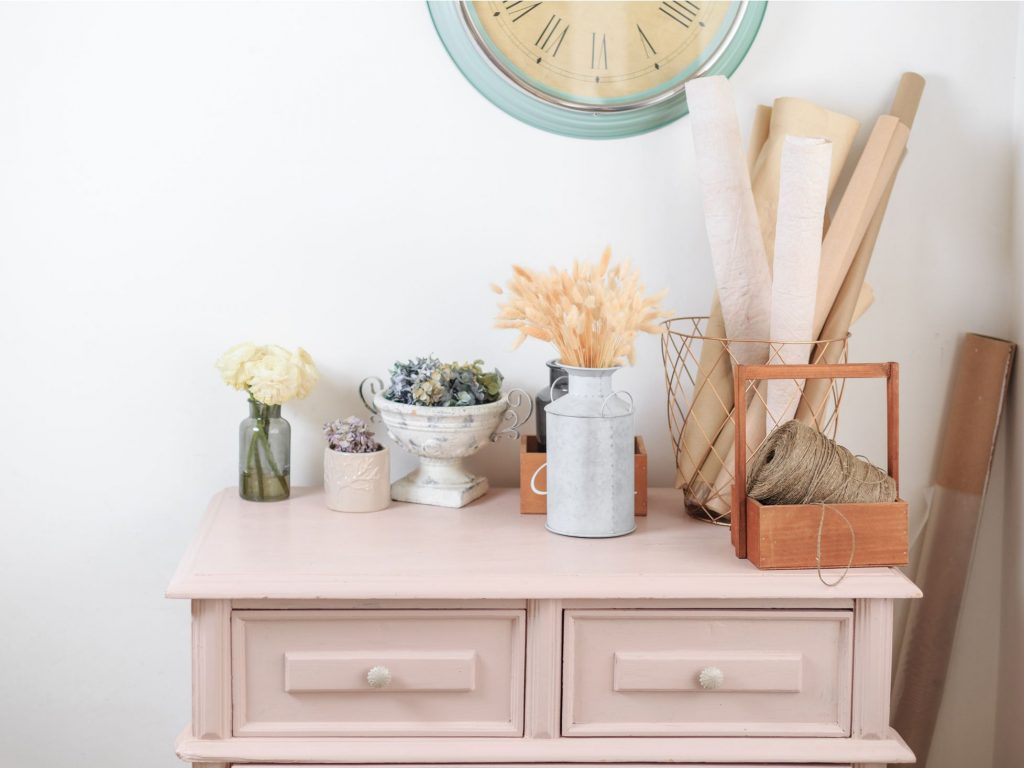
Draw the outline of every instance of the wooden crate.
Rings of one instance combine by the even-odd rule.
[[[908,504],[899,498],[893,503],[853,504],[764,505],[746,495],[747,473],[745,451],[738,448],[736,452],[735,481],[732,494],[731,537],[738,558],[747,558],[760,569],[833,568],[905,565],[908,561]],[[743,446],[746,433],[746,383],[770,379],[814,379],[885,378],[887,382],[887,449],[888,471],[899,489],[898,434],[898,365],[894,363],[877,364],[737,366],[735,373],[737,446]],[[818,556],[819,527],[821,531],[819,563]]]
[[[747,498],[747,553],[752,563],[763,569],[787,569],[817,567],[817,528],[822,524],[821,568],[833,568],[904,565],[908,562],[908,504],[901,500],[883,504],[843,504],[827,505],[823,525],[821,505],[779,505],[765,506],[753,499]],[[846,517],[851,526],[846,524],[837,512]]]
[[[546,514],[546,496],[541,496],[533,493],[530,487],[530,482],[533,475],[546,461],[546,453],[539,450],[536,436],[523,434],[520,438],[520,514]],[[643,437],[635,436],[635,514],[644,517],[647,513],[647,469],[648,459]],[[537,483],[538,487],[545,488],[547,484],[541,480],[545,474],[542,470]]]

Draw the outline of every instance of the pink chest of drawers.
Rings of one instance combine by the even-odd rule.
[[[375,765],[658,764],[872,766],[913,761],[913,755],[888,724],[893,600],[919,596],[918,589],[895,569],[858,569],[830,589],[812,571],[762,572],[733,556],[726,530],[686,519],[677,491],[651,490],[648,516],[631,536],[607,540],[571,539],[548,534],[542,518],[518,515],[518,492],[500,489],[461,511],[399,504],[377,514],[351,515],[327,511],[320,493],[300,489],[289,502],[265,505],[242,502],[231,489],[216,496],[167,593],[192,600],[192,719],[177,741],[178,756],[204,768],[240,765]]]

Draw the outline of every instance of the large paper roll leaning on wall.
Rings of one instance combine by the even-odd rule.
[[[795,343],[810,341],[812,337],[822,243],[822,236],[832,151],[831,143],[825,139],[788,136],[783,147],[773,272],[771,322],[771,341],[784,343],[773,349],[769,359],[770,364],[798,364],[807,362],[812,345]],[[748,434],[748,445],[759,446],[764,436],[764,429],[771,430],[792,418],[797,408],[803,383],[790,380],[771,380],[767,383],[767,422],[751,420],[750,426],[758,430],[757,434]]]

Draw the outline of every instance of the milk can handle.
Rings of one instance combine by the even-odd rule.
[[[549,400],[553,401],[556,399],[554,395],[554,391],[555,387],[558,383],[564,379],[567,380],[569,376],[565,375],[561,375],[551,382],[549,390]]]
[[[531,477],[530,482],[530,487],[533,492],[538,495],[545,496],[547,495],[547,491],[542,491],[537,488],[536,483],[537,478],[541,471],[547,466],[547,462],[546,462],[536,469]]]
[[[635,407],[633,396],[628,392],[623,390],[623,391],[612,392],[603,399],[601,406],[600,414],[603,418],[605,415],[605,409],[609,401],[616,396],[624,396],[628,398],[629,402],[629,411],[627,415],[634,413]]]

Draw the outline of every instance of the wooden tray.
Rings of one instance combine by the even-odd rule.
[[[746,427],[746,390],[748,382],[772,379],[824,379],[885,378],[887,382],[887,452],[888,472],[899,489],[898,430],[898,363],[844,364],[735,366],[736,420],[735,482],[732,495],[731,536],[737,556],[748,559],[760,569],[776,569],[827,567],[904,566],[908,561],[908,504],[901,499],[888,503],[823,505],[819,504],[795,505],[764,505],[746,495],[747,469],[746,451],[738,448],[745,445]],[[820,563],[818,559],[818,534],[821,526]]]
[[[546,497],[535,494],[531,491],[530,484],[531,477],[546,460],[546,453],[539,450],[537,439],[535,435],[521,435],[520,440],[520,514],[546,514]],[[647,515],[647,472],[648,458],[643,437],[635,436],[635,462],[634,466],[635,484],[635,515],[642,516]],[[543,489],[547,485],[538,477],[538,487]]]

